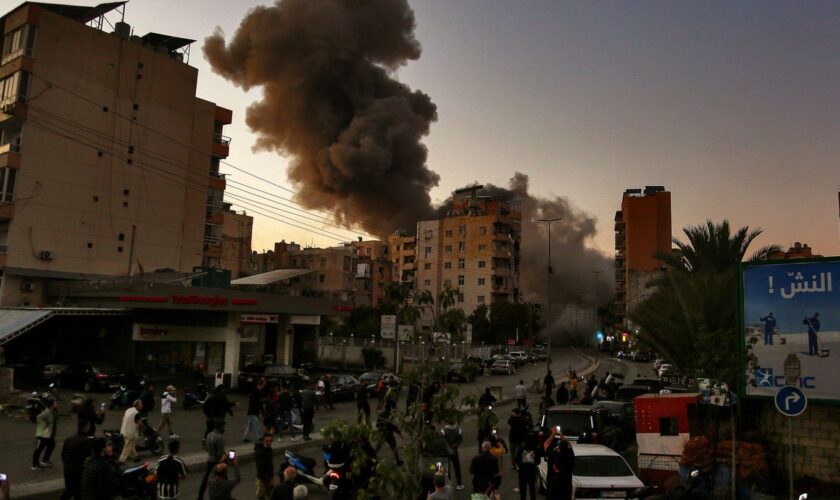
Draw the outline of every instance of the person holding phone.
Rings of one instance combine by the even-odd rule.
[[[574,466],[574,453],[568,440],[565,439],[560,432],[560,426],[553,427],[549,436],[544,445],[548,470],[547,475],[548,497],[553,499],[564,500],[571,500],[572,496],[572,481]]]
[[[207,490],[209,479],[216,467],[227,459],[227,454],[225,445],[224,432],[225,426],[224,421],[214,421],[214,428],[207,436],[205,440],[205,447],[207,452],[206,465],[206,470],[201,483],[198,495],[198,500],[203,500],[205,491]]]
[[[58,404],[57,400],[48,400],[44,410],[37,416],[36,423],[36,446],[32,456],[32,470],[42,470],[43,467],[53,467],[50,459],[55,446],[55,439],[57,422]],[[43,458],[38,460],[43,451]]]
[[[235,453],[231,450],[220,463],[216,464],[214,468],[212,477],[209,481],[208,490],[208,496],[210,500],[233,500],[232,493],[234,489],[241,481],[241,475]],[[233,469],[234,475],[233,479],[229,479],[229,469]]]
[[[261,443],[256,443],[254,447],[254,460],[256,467],[256,491],[255,498],[259,500],[268,500],[272,492],[274,485],[274,472],[272,447],[273,437],[272,433],[264,433]]]

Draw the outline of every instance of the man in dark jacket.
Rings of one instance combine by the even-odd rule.
[[[470,467],[470,472],[473,476],[472,484],[474,493],[484,493],[479,486],[488,482],[492,482],[494,477],[499,474],[498,459],[491,454],[490,450],[492,446],[489,441],[483,441],[481,448],[481,452],[472,459]]]
[[[206,421],[205,438],[215,427],[216,422],[224,422],[226,414],[233,415],[232,409],[234,404],[230,403],[225,395],[223,386],[217,386],[214,390],[212,395],[208,397],[203,406],[203,410],[206,417]]]
[[[89,429],[92,424],[86,420],[81,420],[77,426],[77,433],[69,437],[64,441],[61,453],[65,485],[65,489],[61,496],[61,500],[67,500],[72,498],[76,500],[80,500],[81,496],[81,483],[82,473],[85,461],[91,454],[93,438],[88,435]]]
[[[399,456],[396,442],[394,434],[397,434],[401,436],[401,432],[394,422],[390,420],[390,414],[386,411],[381,412],[377,421],[376,426],[379,431],[383,441],[389,445],[394,454],[397,467],[401,466],[403,463]],[[381,442],[376,451],[378,452],[379,447],[381,447]]]
[[[407,397],[406,402],[406,412],[407,414],[412,404],[416,404],[420,395],[420,385],[418,381],[413,381],[409,384]]]
[[[496,397],[492,395],[490,387],[486,387],[484,393],[480,397],[478,401],[478,405],[480,410],[485,409],[489,409],[496,401]]]
[[[556,394],[556,405],[564,405],[568,403],[569,399],[569,392],[566,386],[566,382],[561,382]]]
[[[282,476],[282,481],[277,486],[272,493],[271,500],[294,500],[295,479],[297,475],[297,470],[290,466],[278,473]]]
[[[105,416],[104,404],[99,409],[95,408],[94,401],[90,398],[85,398],[78,412],[78,421],[80,425],[84,421],[91,423],[86,434],[91,437],[95,436],[96,425],[100,425],[103,423]]]
[[[149,417],[153,412],[156,397],[154,392],[155,388],[153,383],[148,383],[140,394],[139,398],[143,404],[143,408],[141,414],[142,417]]]
[[[554,391],[555,384],[555,380],[552,375],[551,370],[548,370],[543,382],[544,383],[545,397],[550,398]]]
[[[243,442],[249,442],[250,431],[253,430],[258,440],[262,439],[263,430],[259,420],[262,399],[265,395],[266,380],[261,377],[249,395],[247,413],[246,427],[243,436]]]
[[[268,500],[274,487],[274,475],[273,456],[271,448],[273,439],[273,435],[269,433],[264,433],[261,443],[254,444],[254,459],[256,467],[256,493],[255,498],[258,500]]]
[[[81,485],[81,500],[112,500],[114,495],[115,485],[117,478],[117,470],[113,462],[106,458],[106,442],[104,438],[95,438],[92,444],[92,454],[85,461],[82,472]]]
[[[283,385],[278,396],[277,407],[278,414],[277,429],[278,442],[282,438],[282,434],[284,427],[288,427],[289,436],[292,441],[294,441],[295,437],[292,414],[295,402],[293,397],[287,385]]]
[[[301,414],[303,422],[303,439],[307,441],[311,440],[310,435],[313,429],[314,410],[316,402],[314,390],[311,388],[304,388],[301,392]]]
[[[370,406],[368,400],[367,388],[362,384],[357,388],[355,396],[357,407],[357,422],[361,423],[363,417],[365,422],[369,422],[370,418]]]
[[[527,423],[519,408],[514,408],[511,415],[508,420],[508,423],[510,427],[509,436],[509,440],[511,449],[513,454],[521,447],[525,440],[528,430]],[[516,466],[514,461],[512,467],[515,471]]]
[[[536,500],[536,482],[537,470],[542,454],[542,449],[538,444],[538,440],[536,435],[532,433],[525,438],[524,444],[515,451],[513,460],[518,470],[519,482],[520,500],[526,500],[527,493],[530,489],[531,500]]]
[[[210,477],[216,467],[226,456],[226,450],[224,436],[225,425],[223,421],[219,421],[215,423],[215,429],[205,438],[205,448],[207,451],[206,464],[206,470],[199,488],[198,500],[203,500],[205,491],[206,491]]]

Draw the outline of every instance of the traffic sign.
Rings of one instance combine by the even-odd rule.
[[[397,319],[395,315],[381,315],[381,326],[380,333],[382,339],[394,339],[396,334],[397,325]]]
[[[794,386],[785,386],[778,390],[774,399],[776,407],[783,415],[791,417],[797,416],[804,412],[807,406],[807,398],[801,390]]]

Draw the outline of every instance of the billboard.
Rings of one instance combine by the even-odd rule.
[[[840,288],[840,258],[816,260],[745,264],[741,272],[742,308],[742,344],[756,356],[758,368],[747,366],[747,384],[745,392],[747,396],[774,396],[780,387],[796,385],[811,399],[824,400],[840,400]]]

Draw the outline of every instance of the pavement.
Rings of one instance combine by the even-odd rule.
[[[51,458],[55,466],[38,472],[29,469],[34,438],[34,426],[19,409],[0,413],[0,425],[5,430],[0,435],[0,471],[8,475],[12,491],[12,498],[55,499],[63,489],[63,475],[60,456],[61,443],[75,431],[75,416],[70,415],[66,406],[59,420],[56,450]],[[206,456],[201,446],[204,428],[204,418],[200,408],[186,411],[178,404],[173,417],[174,431],[179,434],[182,444],[182,457],[191,472],[203,470]],[[226,437],[229,441],[228,448],[235,449],[242,469],[244,483],[238,487],[250,492],[253,487],[253,467],[247,464],[253,460],[253,443],[241,443],[242,433],[245,426],[247,399],[244,394],[232,393],[229,398],[237,404],[233,417],[227,418]],[[478,396],[486,386],[501,386],[503,398],[497,405],[508,403],[514,387],[521,378],[529,386],[529,381],[544,376],[546,364],[529,365],[520,368],[515,375],[480,376],[474,384],[457,384],[460,390],[459,398],[468,395]],[[599,370],[602,361],[589,352],[572,349],[561,349],[552,354],[553,373],[563,372],[569,367],[573,368],[582,376]],[[275,440],[275,465],[279,467],[284,450],[290,450],[319,459],[324,441],[318,432],[312,434],[313,440],[291,442],[287,435],[280,441]],[[336,403],[336,409],[316,412],[313,426],[317,430],[334,419],[356,420],[355,404],[352,400]],[[107,412],[105,422],[96,430],[119,428],[123,411]],[[192,491],[197,492],[201,474],[192,474],[182,485],[185,497]],[[474,451],[467,445],[461,458],[467,484],[469,463]],[[475,418],[468,413],[463,425],[465,435],[476,433]],[[158,457],[141,453],[141,459],[153,465]],[[91,394],[97,402],[108,400],[109,393]],[[500,413],[501,431],[507,435],[506,420]],[[69,402],[71,393],[59,394],[62,401]],[[469,498],[465,490],[457,492],[456,498]],[[516,480],[512,475],[505,483],[512,488]],[[503,493],[503,498],[513,498],[513,489],[507,490],[510,497]],[[391,455],[387,447],[381,451],[387,457]],[[313,490],[316,499],[320,493]],[[531,403],[536,405],[536,395]]]

